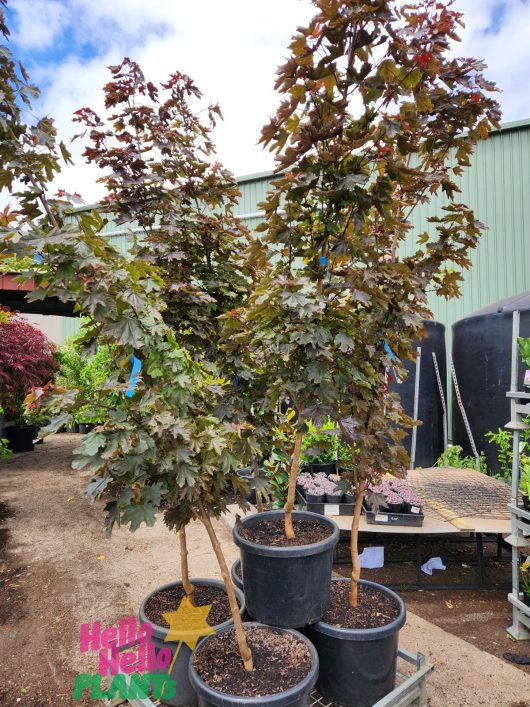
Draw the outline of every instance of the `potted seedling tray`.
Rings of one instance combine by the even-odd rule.
[[[311,512],[327,516],[353,516],[355,503],[315,503],[309,502],[297,491],[298,504],[301,509]]]
[[[377,513],[364,508],[365,517],[368,524],[374,524],[400,526],[421,527],[423,524],[424,514],[402,513],[393,513],[380,510]]]

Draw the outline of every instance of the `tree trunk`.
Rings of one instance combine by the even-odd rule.
[[[263,502],[261,493],[256,489],[256,508],[258,513],[263,512]],[[259,468],[257,458],[253,457],[252,467],[253,469],[253,474],[254,478],[257,478],[259,474]]]
[[[358,581],[360,577],[360,564],[358,548],[358,538],[359,526],[362,509],[362,504],[366,487],[366,481],[361,481],[358,485],[355,503],[354,513],[352,521],[351,538],[350,548],[352,567],[349,603],[352,608],[357,607],[358,601]]]
[[[210,518],[203,506],[199,502],[200,519],[207,531],[220,568],[230,606],[232,617],[234,621],[236,636],[241,656],[245,669],[249,672],[253,670],[253,663],[252,654],[248,645],[234,589],[222,550],[221,546],[217,537]]]
[[[289,483],[287,499],[284,509],[285,515],[285,534],[288,539],[295,539],[295,534],[292,519],[292,512],[294,508],[294,504],[296,491],[296,484],[300,462],[301,449],[303,433],[297,433],[294,446],[289,477]]]
[[[182,584],[188,599],[193,606],[195,606],[195,588],[189,579],[188,556],[186,532],[185,525],[178,531],[180,544],[180,556],[181,568]]]

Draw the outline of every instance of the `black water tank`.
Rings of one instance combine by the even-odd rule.
[[[443,409],[436,377],[432,354],[434,352],[436,356],[443,388],[446,401],[446,360],[445,327],[442,323],[431,321],[424,321],[426,336],[420,341],[421,353],[418,419],[422,421],[422,425],[417,428],[415,467],[431,467],[444,450]],[[408,372],[408,378],[400,384],[393,382],[390,390],[399,393],[404,410],[409,416],[413,418],[416,368],[416,361],[406,361],[405,366]],[[403,441],[409,455],[411,451],[412,430]],[[414,342],[415,350],[418,344]]]
[[[453,325],[453,359],[463,404],[478,451],[485,451],[488,469],[499,471],[496,446],[485,440],[485,433],[502,428],[510,419],[510,404],[506,394],[510,387],[511,369],[512,319],[514,310],[521,310],[520,337],[530,337],[530,292],[526,292],[505,299],[477,311]],[[466,455],[472,455],[472,450],[453,388],[453,442],[462,447]],[[524,365],[519,363],[518,389],[523,391]]]

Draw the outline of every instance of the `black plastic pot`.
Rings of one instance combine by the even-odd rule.
[[[95,425],[95,423],[79,423],[79,432],[82,434],[87,434],[94,429]]]
[[[342,497],[343,493],[339,493],[335,494],[326,494],[326,503],[330,503],[337,504],[341,502]]]
[[[405,605],[399,596],[384,586],[368,581],[361,580],[360,584],[376,587],[391,596],[399,607],[400,611],[399,616],[391,623],[383,627],[368,629],[353,629],[341,628],[321,621],[308,629],[308,634],[317,649],[320,661],[320,669],[317,688],[324,697],[344,707],[369,707],[377,702],[394,689],[399,631],[406,621]],[[334,579],[333,581],[348,582],[348,579]]]
[[[523,602],[526,606],[530,606],[530,593],[523,592]]]
[[[318,473],[323,473],[327,475],[334,474],[336,473],[336,461],[331,463],[313,463],[309,464],[311,473],[315,474]]]
[[[176,692],[175,696],[171,698],[164,698],[164,704],[179,707],[197,706],[197,695],[189,680],[188,669],[191,651],[187,644],[182,643],[170,675],[171,679],[175,680]],[[148,623],[152,628],[152,636],[150,640],[155,645],[155,655],[157,655],[160,649],[170,647],[173,653],[178,647],[178,643],[172,642],[164,643],[164,639],[167,635],[168,628],[157,625],[152,622],[146,617],[145,610],[146,603],[152,595],[166,588],[181,585],[180,581],[161,586],[149,594],[143,601],[140,607],[139,614],[140,623]],[[191,582],[196,586],[214,586],[224,588],[224,582],[212,579],[192,579]],[[240,612],[242,616],[246,607],[242,590],[235,587],[236,596],[240,605]],[[213,627],[216,632],[229,628],[233,623],[232,619]],[[167,668],[159,670],[155,666],[153,673],[167,673]]]
[[[405,502],[403,504],[403,508],[402,512],[405,513],[410,514],[417,515],[422,513],[422,506],[420,505],[416,505]]]
[[[34,439],[36,435],[36,425],[13,425],[6,427],[6,436],[8,440],[10,448],[14,453],[19,453],[34,451]]]
[[[353,504],[355,501],[355,495],[353,494],[349,494],[345,493],[343,496],[343,502],[346,503]]]
[[[306,497],[306,492],[304,487],[298,484],[297,483],[296,489],[299,494],[305,499]]]
[[[237,572],[237,571],[241,565],[241,560],[239,559],[232,564],[231,571],[231,575],[232,581],[235,587],[236,587],[243,592],[243,581]]]
[[[387,503],[387,507],[388,507],[391,513],[398,513],[396,514],[402,513],[403,509],[403,503]]]
[[[324,503],[325,501],[325,494],[314,494],[306,492],[305,498],[308,503]]]
[[[189,664],[189,675],[192,686],[194,687],[198,697],[198,707],[247,707],[251,705],[258,707],[264,706],[271,707],[307,707],[310,693],[317,680],[319,665],[318,655],[313,645],[304,635],[291,629],[279,629],[285,633],[291,633],[305,643],[310,651],[312,659],[312,666],[307,676],[297,685],[285,691],[272,695],[265,695],[254,697],[241,697],[236,695],[226,694],[212,688],[200,678],[193,665],[193,656]],[[248,623],[244,625],[247,630],[253,627],[264,627],[260,623]],[[208,641],[210,637],[206,637],[203,641]]]
[[[522,495],[522,499],[523,507],[524,509],[530,511],[530,497],[526,495]]]
[[[257,621],[279,627],[295,628],[321,620],[329,604],[333,551],[339,539],[339,529],[334,521],[324,516],[304,511],[293,511],[293,519],[311,519],[329,527],[333,531],[329,537],[315,544],[283,547],[260,545],[245,539],[240,535],[239,528],[251,528],[263,520],[284,519],[284,511],[270,511],[245,517],[239,526],[234,527],[233,534],[235,542],[240,548],[245,575],[244,585],[245,601],[248,612]]]

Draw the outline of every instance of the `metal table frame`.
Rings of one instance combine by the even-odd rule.
[[[494,560],[510,562],[510,557],[503,558],[502,553],[504,543],[502,534],[488,534],[471,532],[447,535],[411,533],[402,533],[398,534],[384,533],[377,534],[377,538],[366,538],[376,534],[361,532],[359,536],[360,551],[364,546],[379,545],[385,546],[393,542],[399,542],[414,539],[414,549],[411,554],[397,558],[385,559],[385,562],[393,564],[414,561],[416,570],[416,584],[401,583],[397,584],[384,583],[391,588],[408,588],[437,590],[460,589],[472,590],[481,589],[504,589],[510,586],[510,582],[488,582],[485,570],[486,560],[484,556],[484,543],[496,543],[497,551]],[[474,559],[466,558],[466,563],[477,566],[479,578],[478,583],[460,584],[431,584],[424,581],[424,575],[421,570],[422,561],[422,548],[421,544],[423,539],[434,539],[450,544],[474,544],[476,549]],[[337,548],[335,549],[334,564],[346,564],[350,562],[349,558],[338,558]],[[349,543],[349,531],[341,531],[339,543]],[[462,559],[449,558],[443,560],[445,564],[462,564]]]

